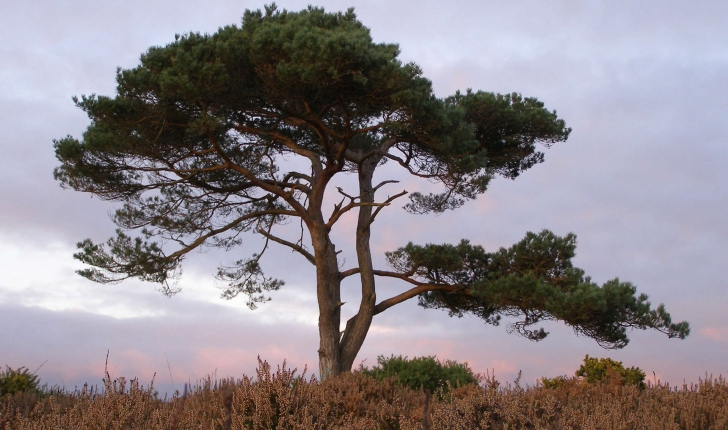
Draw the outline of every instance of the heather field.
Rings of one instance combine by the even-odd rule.
[[[111,379],[107,373],[102,390],[85,387],[72,393],[46,389],[40,394],[21,392],[4,396],[0,405],[0,430],[47,429],[160,429],[508,429],[728,429],[728,383],[724,378],[707,375],[696,384],[673,386],[658,380],[648,381],[643,389],[615,381],[591,384],[577,378],[568,378],[555,388],[520,386],[519,381],[501,383],[491,374],[477,374],[478,384],[440,388],[435,393],[407,388],[393,378],[380,380],[367,376],[361,368],[340,378],[321,382],[287,367],[285,362],[274,371],[266,361],[260,361],[256,377],[214,380],[209,377],[169,399],[159,399],[152,384],[144,388],[136,379]]]

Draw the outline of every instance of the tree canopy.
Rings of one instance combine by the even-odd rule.
[[[219,268],[217,277],[229,283],[222,296],[229,299],[245,293],[250,308],[267,299],[262,292],[281,289],[283,281],[265,275],[258,262],[271,242],[291,248],[316,267],[316,288],[319,310],[321,376],[350,370],[375,315],[414,296],[425,308],[442,308],[459,317],[468,312],[496,325],[502,315],[522,318],[510,327],[534,341],[546,337],[546,332],[529,328],[542,320],[560,320],[606,347],[621,348],[627,344],[627,328],[654,328],[672,337],[684,338],[689,332],[688,323],[673,323],[662,305],[653,310],[644,294],[637,296],[634,285],[616,279],[599,286],[571,263],[577,239],[571,233],[561,238],[546,230],[529,234],[513,247],[489,253],[465,240],[456,245],[408,245],[385,255],[392,270],[374,269],[370,246],[372,225],[379,212],[409,193],[404,209],[411,214],[439,213],[456,209],[485,192],[494,176],[513,179],[545,159],[535,145],[548,146],[567,139],[571,129],[537,98],[469,90],[439,99],[416,63],[402,64],[396,44],[376,43],[352,10],[331,14],[312,6],[299,12],[279,11],[273,4],[262,11],[245,11],[241,26],[229,25],[212,34],[187,33],[165,46],[150,48],[133,69],[117,69],[117,94],[113,97],[93,95],[73,99],[92,121],[80,139],[69,136],[53,141],[60,163],[53,173],[62,186],[123,203],[111,217],[120,229],[104,244],[83,240],[75,257],[92,267],[78,272],[93,281],[109,284],[133,277],[160,284],[170,296],[184,258],[195,249],[212,246],[232,252],[241,246],[244,233],[259,234],[266,238],[264,249]],[[407,173],[440,184],[442,192],[427,194],[404,191],[376,200],[375,193],[394,180],[373,184],[374,171],[384,163],[393,163]],[[346,212],[356,210],[355,248],[358,266],[340,271],[336,249],[329,232]],[[341,280],[358,275],[362,297],[358,311],[341,332]],[[358,190],[336,189],[342,200],[326,216],[322,200],[337,174],[357,175]],[[409,290],[376,303],[376,277],[398,278],[409,284]],[[274,227],[295,218],[309,233],[308,241],[280,237]]]

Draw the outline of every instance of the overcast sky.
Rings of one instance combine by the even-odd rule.
[[[520,369],[525,383],[533,384],[538,377],[574,373],[586,355],[613,358],[678,386],[706,374],[728,374],[728,324],[725,270],[728,266],[726,113],[728,109],[728,2],[560,1],[349,1],[319,1],[330,12],[352,7],[377,42],[400,43],[402,60],[419,64],[441,98],[467,88],[537,97],[574,128],[569,140],[545,151],[546,161],[514,180],[496,179],[484,195],[460,209],[437,217],[409,215],[398,206],[389,207],[375,223],[372,242],[376,267],[385,268],[383,254],[407,243],[456,243],[463,237],[492,251],[519,241],[527,231],[551,230],[560,235],[572,232],[578,236],[576,264],[599,284],[615,277],[632,282],[656,304],[664,303],[675,321],[688,320],[693,331],[685,341],[670,339],[655,331],[633,331],[624,350],[605,350],[559,323],[544,324],[550,335],[537,344],[473,317],[451,318],[443,311],[422,309],[412,299],[377,316],[356,362],[371,367],[379,355],[434,356],[468,363],[477,374],[492,369],[501,382],[513,381]],[[136,377],[146,386],[155,374],[155,387],[163,393],[216,372],[218,377],[254,375],[258,355],[275,366],[283,363],[317,374],[318,328],[313,268],[300,256],[278,246],[269,250],[262,263],[267,274],[284,279],[287,284],[254,312],[245,307],[245,298],[222,300],[213,276],[217,265],[246,257],[258,250],[256,237],[230,253],[195,254],[186,260],[180,293],[169,300],[152,284],[129,280],[118,285],[97,285],[73,273],[83,266],[72,259],[75,243],[88,237],[101,242],[115,233],[108,215],[117,205],[59,187],[51,175],[56,161],[51,141],[69,134],[80,137],[89,120],[70,100],[75,94],[115,95],[115,67],[132,68],[148,47],[172,42],[175,33],[216,31],[221,25],[238,24],[245,9],[263,8],[263,3],[244,1],[35,1],[5,0],[0,6],[0,263],[0,364],[37,370],[42,383],[67,387],[101,384],[108,349],[110,376]],[[333,234],[345,260],[353,263],[351,217]],[[349,278],[344,286],[343,322],[358,308],[357,285]],[[387,192],[429,190],[431,185],[399,176],[402,183],[388,186]],[[405,291],[406,285],[385,281],[378,286],[379,299]],[[298,11],[308,4],[300,1],[279,1],[278,7]],[[391,171],[383,171],[376,179],[387,179]]]

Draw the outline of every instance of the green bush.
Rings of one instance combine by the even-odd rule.
[[[583,363],[574,375],[581,377],[585,377],[588,383],[607,382],[616,377],[618,385],[637,385],[641,390],[645,388],[644,378],[646,374],[640,369],[635,367],[625,368],[622,363],[608,358],[602,358],[598,359],[586,355]]]
[[[544,378],[546,377],[541,378],[541,382],[544,388],[552,388],[554,389],[559,387],[563,385],[568,379],[568,377],[564,375],[565,376],[559,376],[552,378]]]
[[[0,370],[0,396],[11,395],[15,394],[17,392],[30,392],[40,394],[41,390],[38,386],[38,375],[30,374],[25,367],[21,367],[15,370],[6,365],[7,370],[5,371]]]
[[[575,377],[584,377],[587,383],[615,383],[618,385],[634,385],[642,389],[647,388],[644,382],[645,374],[641,369],[635,367],[625,368],[622,363],[608,358],[602,358],[598,359],[586,355],[583,363],[575,373]],[[570,379],[566,376],[558,376],[554,378],[540,378],[544,388],[558,388]]]
[[[478,381],[467,364],[460,364],[454,361],[447,360],[444,365],[433,357],[420,357],[409,360],[405,357],[392,355],[389,359],[382,356],[378,356],[378,366],[370,370],[362,367],[362,374],[381,380],[394,376],[399,384],[415,390],[425,389],[433,393],[437,392],[439,397],[449,393],[449,387],[455,388],[470,384],[477,384]]]

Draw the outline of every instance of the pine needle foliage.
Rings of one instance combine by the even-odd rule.
[[[474,314],[490,324],[499,325],[502,316],[521,317],[508,328],[534,341],[544,340],[548,333],[543,329],[532,330],[528,328],[541,321],[560,320],[573,328],[575,332],[593,338],[604,348],[622,348],[628,344],[627,328],[656,329],[671,337],[684,338],[690,332],[687,322],[674,323],[662,304],[652,310],[646,294],[636,295],[636,287],[628,282],[621,282],[618,277],[599,286],[580,269],[573,266],[571,259],[575,256],[576,235],[569,233],[561,238],[546,229],[537,234],[529,231],[519,243],[490,253],[464,239],[457,245],[444,244],[408,245],[386,254],[387,261],[395,271],[407,273],[422,283],[446,285],[451,287],[422,293],[419,297],[420,305],[426,308],[446,309],[450,316],[462,317],[466,313]]]

